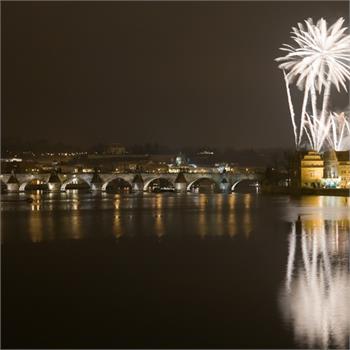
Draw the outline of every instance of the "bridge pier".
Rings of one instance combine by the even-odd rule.
[[[187,182],[185,177],[183,173],[184,172],[179,172],[179,173],[176,179],[175,180],[175,188],[176,192],[182,193],[186,193],[187,191]]]
[[[91,183],[91,190],[94,191],[102,191],[102,183]]]
[[[220,191],[224,193],[228,193],[230,190],[230,184],[226,178],[225,179],[224,177],[220,183],[219,188],[220,186]]]
[[[50,176],[48,182],[48,188],[50,192],[59,192],[61,189],[61,181],[58,176],[57,173],[53,172]]]
[[[61,183],[48,183],[48,188],[50,192],[60,192],[61,188]]]
[[[7,191],[12,193],[15,192],[19,192],[19,188],[20,188],[19,182],[14,173],[15,172],[12,172],[10,177],[7,182]]]
[[[92,191],[102,191],[102,188],[103,182],[101,178],[97,172],[96,170],[91,180],[91,182],[90,186]]]
[[[141,175],[140,174],[136,174],[132,182],[132,191],[135,192],[143,192],[144,186],[144,182]]]
[[[8,183],[7,186],[7,192],[12,192],[10,193],[19,192],[19,184],[13,183]]]

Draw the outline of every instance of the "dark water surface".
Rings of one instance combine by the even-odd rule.
[[[24,195],[2,195],[2,348],[321,348],[348,348],[350,323],[349,229],[350,225],[350,199],[342,197],[272,197],[253,194],[159,194],[123,195],[68,192],[60,194],[31,194],[35,202],[16,201]]]

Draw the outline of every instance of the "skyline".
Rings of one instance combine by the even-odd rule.
[[[289,34],[291,26],[309,17],[317,18],[324,17],[331,22],[342,15],[348,24],[348,2],[296,2],[168,3],[87,3],[2,3],[2,68],[3,72],[2,107],[2,138],[45,139],[83,147],[101,143],[119,142],[127,145],[154,142],[171,147],[182,145],[189,147],[208,145],[212,147],[255,148],[293,148],[293,134],[288,116],[289,112],[281,71],[277,69],[274,59],[279,55],[278,48]],[[342,94],[333,101],[340,110],[348,107],[348,94]]]

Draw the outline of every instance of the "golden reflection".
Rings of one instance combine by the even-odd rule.
[[[320,206],[325,207],[335,207],[337,208],[341,206],[349,206],[350,204],[350,197],[334,196],[319,196],[320,202]]]
[[[324,206],[322,202],[323,202],[322,196],[302,196],[301,199],[301,205],[303,206],[318,207],[316,208],[322,207]]]
[[[337,220],[303,219],[299,217],[297,221],[292,223],[289,238],[289,252],[287,264],[286,280],[281,297],[282,310],[287,321],[292,323],[295,335],[300,344],[313,348],[318,347],[327,348],[331,347],[344,348],[348,345],[350,330],[350,276],[348,268],[349,248],[349,220]]]
[[[28,224],[28,229],[30,240],[34,243],[38,243],[43,241],[43,235],[44,237],[43,231],[42,218],[36,213],[31,213],[29,217]]]
[[[229,213],[227,225],[228,231],[229,236],[232,237],[236,235],[237,233],[237,226],[235,213],[231,213],[233,212]]]
[[[84,236],[83,235],[81,228],[81,222],[80,215],[76,213],[73,213],[71,216],[71,238],[76,239],[80,239]]]
[[[200,210],[204,210],[206,207],[208,203],[208,200],[207,195],[206,195],[202,193],[200,194],[199,195],[199,206]]]
[[[229,195],[228,200],[229,205],[229,209],[232,210],[235,208],[236,200],[236,195],[233,193]]]
[[[243,201],[245,210],[243,216],[243,231],[245,235],[246,238],[249,238],[253,227],[251,213],[250,207],[251,209],[252,195],[250,194],[245,194],[244,197]]]
[[[157,211],[155,215],[155,232],[158,238],[161,238],[164,234],[164,223],[163,216],[161,212],[162,211]]]
[[[74,210],[78,210],[79,208],[79,201],[77,200],[73,200],[72,203],[71,207],[73,211]]]
[[[35,191],[31,196],[31,197],[33,200],[31,204],[31,210],[34,211],[38,211],[40,210],[42,206],[41,207],[40,191]]]
[[[215,203],[216,209],[215,216],[216,224],[215,226],[216,232],[215,232],[217,236],[221,236],[224,234],[223,215],[222,209],[223,205],[223,197],[222,195],[218,195],[216,196],[215,197]]]
[[[198,223],[198,228],[199,226],[198,232],[200,237],[203,238],[207,235],[207,217],[205,211],[201,211],[199,212]]]
[[[215,195],[216,202],[215,200],[216,204],[215,202],[216,206],[216,209],[219,211],[221,211],[223,206],[223,196],[221,195],[217,195],[216,197]]]
[[[249,210],[245,210],[243,216],[243,231],[247,239],[249,238],[252,230],[253,224],[252,225],[251,211]]]
[[[324,221],[320,215],[318,216],[314,215],[312,220],[304,220],[303,222],[303,226],[305,231],[310,233],[319,232],[323,225],[324,225]]]
[[[235,210],[236,202],[236,195],[233,193],[228,196],[229,213],[227,223],[227,231],[229,236],[232,237],[236,235],[237,233],[237,228],[236,215],[234,211]]]
[[[67,198],[69,199],[70,205],[70,209],[74,211],[79,209],[79,191],[75,189],[72,189],[67,191]]]
[[[31,210],[34,211],[39,211],[41,208],[41,204],[39,200],[34,200],[31,205]]]
[[[252,195],[250,194],[245,194],[244,197],[244,207],[245,209],[249,209],[251,206],[252,199]]]
[[[114,236],[118,239],[124,234],[121,220],[121,216],[119,215],[115,215],[114,218],[113,224],[113,228]]]
[[[156,194],[155,201],[155,208],[157,209],[161,209],[163,205],[163,195],[159,194],[157,196]]]

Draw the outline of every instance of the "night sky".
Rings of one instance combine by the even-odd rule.
[[[293,147],[293,137],[282,74],[273,59],[280,56],[279,48],[283,42],[289,42],[290,26],[309,17],[316,19],[324,17],[331,23],[342,15],[348,22],[349,2],[291,2],[197,2],[193,3],[149,2],[74,2],[2,3],[2,137],[29,140],[44,138],[51,141],[83,146],[104,142],[117,142],[127,145],[138,143],[155,142],[170,146],[210,146],[243,148],[266,147]],[[347,94],[336,101],[338,108],[344,108],[348,102]]]

